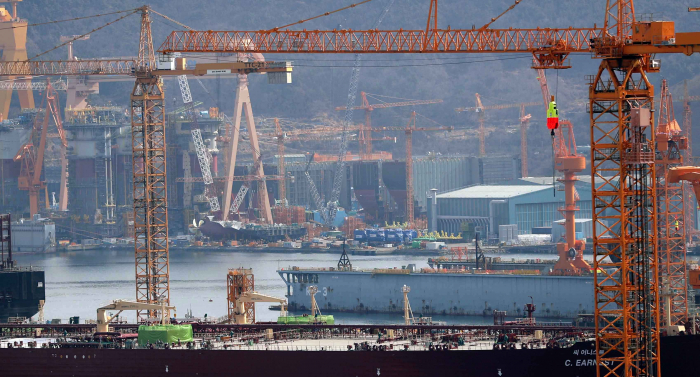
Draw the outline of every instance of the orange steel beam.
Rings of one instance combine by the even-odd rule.
[[[567,53],[580,52],[588,52],[592,50],[591,41],[602,37],[604,29],[593,26],[593,28],[494,29],[485,29],[481,30],[467,29],[393,30],[324,30],[230,31],[173,31],[158,49],[159,53],[187,52],[222,52],[299,53],[477,53],[505,53],[546,51]]]
[[[657,211],[657,247],[659,258],[659,278],[662,285],[663,305],[659,306],[661,312],[660,321],[662,326],[685,325],[688,316],[687,297],[686,263],[684,207],[684,184],[680,182],[671,182],[668,178],[669,169],[683,165],[682,151],[687,148],[687,140],[681,135],[681,131],[674,117],[672,97],[665,78],[662,83],[658,125],[656,132],[656,167]]]

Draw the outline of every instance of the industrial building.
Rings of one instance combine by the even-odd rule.
[[[499,185],[480,185],[444,192],[437,192],[435,208],[428,211],[428,223],[436,225],[436,230],[457,234],[465,229],[465,224],[470,224],[488,233],[489,237],[498,238],[498,226],[516,224],[519,234],[533,234],[533,228],[548,228],[563,217],[559,210],[564,204],[564,194],[551,185],[551,179],[541,178],[526,178]],[[590,186],[581,181],[576,187],[581,199],[578,203],[579,210],[577,214],[577,218],[591,218]],[[528,182],[543,182],[538,184]]]

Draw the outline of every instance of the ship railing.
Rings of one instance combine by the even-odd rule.
[[[14,266],[16,267],[6,268],[0,268],[0,273],[3,272],[24,272],[39,271],[43,271],[43,269],[37,267],[31,266]]]

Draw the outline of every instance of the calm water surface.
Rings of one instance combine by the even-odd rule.
[[[291,266],[308,267],[326,267],[337,266],[339,254],[262,253],[209,251],[205,252],[170,251],[171,302],[177,309],[178,317],[183,317],[187,309],[191,309],[195,316],[202,317],[206,314],[215,317],[227,315],[226,278],[229,268],[253,268],[256,291],[282,298],[286,291],[284,283],[276,272],[277,269]],[[69,316],[79,316],[81,321],[95,318],[96,308],[117,298],[134,300],[135,296],[135,265],[133,251],[119,250],[97,250],[65,253],[17,255],[20,265],[31,265],[43,268],[46,273],[46,294],[45,319],[59,318],[66,322]],[[419,268],[428,266],[426,256],[351,256],[353,267],[364,268],[391,268],[413,263]],[[398,323],[402,321],[402,314],[368,314],[334,313],[337,323]],[[438,317],[433,318],[451,323],[489,324],[494,320],[490,317]],[[270,304],[260,302],[255,309],[258,321],[276,321],[279,312],[267,310]],[[500,255],[500,257],[522,259],[529,258],[554,259],[554,254],[529,255]],[[135,312],[123,312],[124,316],[131,322],[135,319]]]

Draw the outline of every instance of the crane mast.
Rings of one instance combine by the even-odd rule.
[[[683,165],[683,154],[688,144],[674,116],[672,97],[666,79],[662,79],[658,124],[656,131],[656,181],[657,203],[657,232],[656,243],[658,251],[659,275],[663,303],[660,307],[661,312],[660,319],[662,326],[670,326],[685,325],[688,316],[686,266],[686,251],[685,240],[686,226],[684,217],[685,195],[683,182],[672,182],[668,177],[670,169]]]

